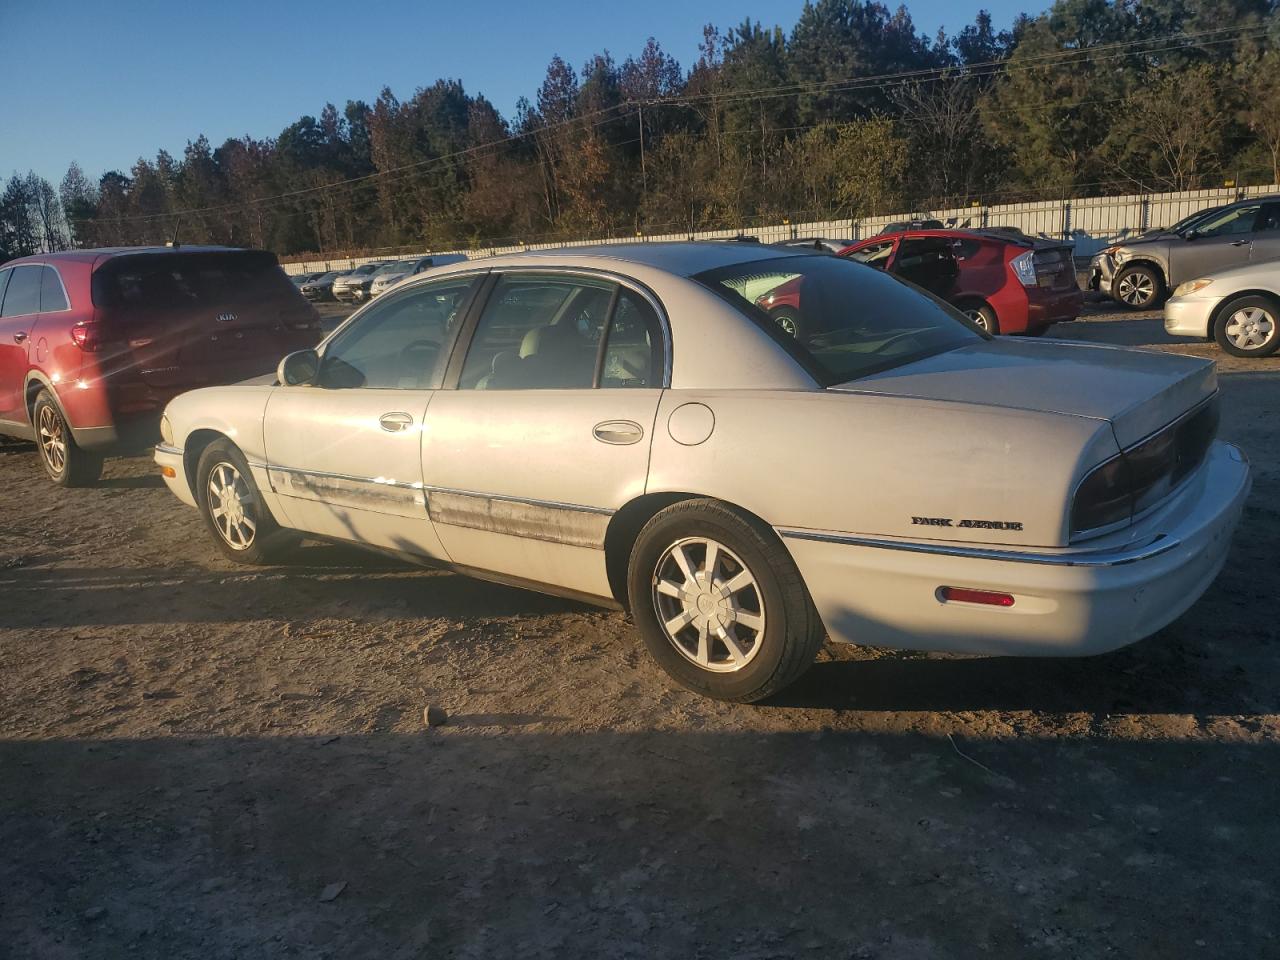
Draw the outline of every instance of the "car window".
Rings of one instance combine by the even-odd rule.
[[[454,278],[382,297],[364,313],[335,337],[325,348],[316,382],[317,386],[330,389],[429,389],[437,385],[443,362],[442,349],[448,334],[458,319],[474,283],[474,278]]]
[[[0,305],[4,304],[3,303],[5,292],[9,279],[13,271],[12,267],[0,270]]]
[[[1280,203],[1267,204],[1263,209],[1262,213],[1258,220],[1256,227],[1257,232],[1280,230]]]
[[[211,308],[230,301],[247,299],[256,295],[269,296],[278,287],[280,271],[274,255],[259,251],[229,251],[156,254],[132,254],[110,258],[94,272],[92,282],[92,302],[98,306],[129,309],[125,316],[135,310],[166,311],[184,308]]]
[[[1201,236],[1225,236],[1239,234],[1246,234],[1252,231],[1261,205],[1255,204],[1246,206],[1231,208],[1204,220],[1195,230]]]
[[[966,260],[974,256],[981,248],[981,242],[975,239],[964,238],[955,240],[953,244],[956,259],[961,261]]]
[[[600,342],[616,285],[606,281],[563,275],[506,274],[499,280],[488,300],[467,353],[459,383],[460,389],[579,389],[592,387]]]
[[[762,328],[824,385],[841,383],[983,340],[958,311],[936,298],[892,276],[840,257],[806,256],[738,264],[698,275],[693,278],[721,295]],[[741,276],[754,276],[770,268],[794,278],[794,335],[787,333],[739,290]]]
[[[3,304],[0,308],[0,316],[8,317],[34,314],[39,311],[42,271],[39,266],[19,266],[14,268],[8,285],[6,289]]]
[[[58,274],[53,267],[47,265],[42,268],[42,277],[40,299],[40,312],[55,312],[69,309],[69,304]]]
[[[620,292],[608,330],[599,384],[605,388],[658,387],[662,385],[663,368],[662,335],[659,319],[649,302],[633,291],[623,288]]]
[[[847,258],[884,270],[891,256],[894,248],[894,240],[888,240],[865,247],[847,254]]]

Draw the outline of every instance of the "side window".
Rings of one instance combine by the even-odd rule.
[[[41,270],[42,276],[40,296],[40,312],[55,312],[69,309],[69,304],[61,282],[54,267],[46,265]]]
[[[958,261],[964,261],[974,256],[979,250],[981,246],[979,241],[971,239],[958,239],[953,242],[953,247],[955,252],[955,256]]]
[[[0,308],[2,308],[6,289],[9,279],[13,272],[12,268],[0,270]]]
[[[499,280],[488,300],[467,353],[459,383],[459,389],[579,389],[592,387],[600,341],[617,285],[588,278],[550,274],[506,274]]]
[[[442,346],[457,320],[475,282],[475,278],[456,278],[420,287],[381,299],[326,347],[316,381],[317,386],[330,389],[430,389],[437,384],[443,363]]]
[[[1257,204],[1230,209],[1214,216],[1202,223],[1196,230],[1200,236],[1224,236],[1251,233],[1261,206]]]
[[[1280,203],[1272,203],[1265,206],[1255,228],[1257,232],[1280,230]]]
[[[663,373],[663,343],[660,322],[651,305],[636,293],[624,288],[620,293],[608,331],[600,380],[600,387],[661,387]]]
[[[36,314],[39,310],[42,269],[37,266],[19,266],[14,268],[6,290],[3,305],[0,309],[0,316],[7,317]]]
[[[885,269],[894,249],[894,241],[890,240],[868,246],[847,255],[851,259],[882,270]]]

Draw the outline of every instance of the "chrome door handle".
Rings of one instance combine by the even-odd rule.
[[[405,430],[413,424],[413,417],[407,413],[399,412],[383,414],[379,419],[379,423],[382,429],[388,432],[401,432]]]
[[[13,339],[15,343],[23,343],[29,335],[25,332],[20,331],[13,334]]]
[[[643,428],[635,422],[622,420],[600,422],[593,429],[593,434],[595,438],[603,442],[616,445],[623,445],[634,444],[643,438]]]

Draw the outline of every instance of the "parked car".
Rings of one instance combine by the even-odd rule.
[[[417,275],[435,266],[439,266],[466,261],[467,257],[461,254],[437,254],[399,261],[384,268],[376,273],[370,287],[370,298],[374,298],[385,292],[392,286],[409,276]]]
[[[323,276],[324,272],[305,272],[297,274],[287,275],[291,283],[300,290],[306,284]]]
[[[344,275],[345,271],[330,271],[317,275],[301,285],[300,291],[306,299],[315,302],[330,301],[334,299],[333,292],[333,285],[337,279]]]
[[[858,244],[841,254],[895,273],[903,257],[910,257],[918,244],[928,238],[943,239],[951,243],[959,272],[947,299],[984,329],[991,333],[1039,335],[1054,323],[1072,321],[1079,315],[1083,298],[1077,282],[1071,246],[1059,242],[1032,238],[1018,232],[950,229],[913,231],[879,235]]]
[[[200,386],[229,383],[269,372],[283,355],[319,342],[318,316],[285,277],[272,253],[217,247],[85,249],[20,259],[0,267],[0,434],[32,440],[51,480],[65,486],[85,485],[99,478],[104,455],[144,449],[156,441],[162,408],[177,393]]]
[[[1093,259],[1097,288],[1125,306],[1136,309],[1153,309],[1160,306],[1172,290],[1184,282],[1237,266],[1280,257],[1280,195],[1233,202],[1200,219],[1188,218],[1168,230],[1110,246]]]
[[[945,237],[925,236],[907,236],[898,243],[879,243],[848,251],[848,258],[885,271],[909,281],[943,299],[952,296],[959,271],[951,240]],[[754,302],[789,335],[805,340],[822,335],[826,332],[815,322],[832,315],[821,303],[818,310],[805,310],[806,295],[811,303],[825,285],[807,280],[801,276],[795,276],[755,297]]]
[[[1215,341],[1227,352],[1238,357],[1266,357],[1275,354],[1280,347],[1280,258],[1233,268],[1181,283],[1164,306],[1164,324],[1166,332],[1172,335]]]
[[[301,535],[353,541],[480,576],[629,609],[651,654],[678,682],[710,696],[750,702],[777,692],[804,672],[825,638],[860,644],[1003,655],[1084,655],[1127,645],[1165,626],[1196,601],[1221,569],[1251,481],[1244,454],[1217,439],[1215,365],[1204,359],[1074,344],[991,338],[946,304],[893,277],[831,255],[738,244],[648,243],[540,251],[439,268],[360,309],[319,346],[284,358],[275,381],[192,391],[170,401],[155,458],[173,494],[201,512],[211,536],[228,558],[262,563]],[[826,337],[805,343],[788,336],[740,290],[767,273],[812,283]]]
[[[389,261],[376,261],[364,264],[344,273],[335,279],[331,287],[333,299],[342,302],[357,302],[367,299],[374,274],[387,265]]]

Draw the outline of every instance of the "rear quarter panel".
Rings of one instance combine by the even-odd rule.
[[[958,403],[867,395],[848,396],[825,391],[740,391],[670,390],[664,396],[656,419],[647,492],[687,492],[719,498],[751,511],[771,525],[883,537],[1052,547],[1066,544],[1070,502],[1077,480],[1090,468],[1118,451],[1108,423],[1094,419]],[[692,444],[680,421],[697,419],[679,408],[692,403],[710,408],[715,423],[707,440]],[[1017,524],[1016,530],[959,525],[961,520]],[[951,519],[951,526],[923,523],[914,518]]]

